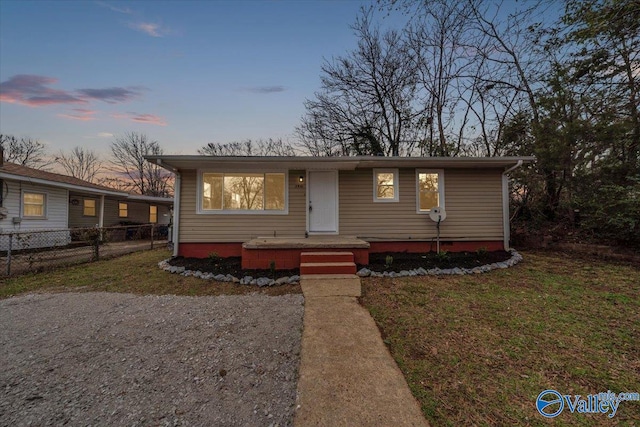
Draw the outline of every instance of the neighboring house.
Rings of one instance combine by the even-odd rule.
[[[214,252],[221,256],[243,256],[243,265],[264,266],[264,258],[248,250],[271,246],[270,256],[279,261],[278,268],[300,259],[301,248],[353,248],[357,262],[368,260],[368,252],[424,252],[435,250],[436,224],[428,217],[431,209],[438,206],[445,209],[447,217],[440,225],[442,248],[449,251],[509,249],[509,229],[507,173],[525,162],[533,161],[532,157],[461,158],[371,157],[223,157],[201,156],[148,156],[148,160],[176,173],[175,198],[174,255],[204,257]],[[277,251],[290,253],[289,261]],[[259,263],[252,258],[263,258]]]
[[[124,221],[144,224],[149,223],[168,224],[170,220],[170,210],[173,203],[173,199],[133,195],[65,175],[43,171],[11,163],[5,162],[0,165],[0,185],[2,189],[0,201],[0,233],[4,234],[8,233],[35,230],[49,230],[70,228],[118,225]],[[67,244],[67,237],[60,237],[56,245]]]

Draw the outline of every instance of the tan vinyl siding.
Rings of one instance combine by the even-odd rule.
[[[288,236],[303,237],[306,229],[306,199],[304,186],[297,187],[299,175],[304,175],[304,171],[290,171],[288,187],[288,214],[263,214],[259,213],[243,214],[197,214],[197,172],[193,170],[186,170],[181,172],[181,179],[180,234],[179,242],[241,242],[257,237],[278,235],[283,237]]]
[[[436,227],[427,214],[416,214],[416,169],[399,169],[399,203],[373,203],[373,182],[371,169],[361,169],[353,171],[340,171],[339,193],[340,197],[340,235],[352,235],[366,239],[402,240],[409,239],[430,239],[436,236]],[[444,171],[445,207],[447,218],[441,225],[441,238],[452,240],[501,240],[503,235],[501,181],[501,170],[485,169],[449,169]]]

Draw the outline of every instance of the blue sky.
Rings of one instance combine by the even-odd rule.
[[[171,2],[149,1],[24,1],[1,0],[0,8],[0,133],[36,138],[47,144],[51,153],[81,145],[106,154],[113,137],[131,131],[141,132],[158,141],[168,154],[192,154],[207,142],[228,142],[250,138],[290,138],[304,111],[303,100],[312,97],[320,85],[320,67],[324,58],[341,55],[357,44],[349,26],[354,21],[360,7],[372,3],[364,0],[322,1],[189,1]]]

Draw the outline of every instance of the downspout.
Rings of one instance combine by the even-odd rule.
[[[178,256],[179,236],[180,205],[181,176],[177,170],[173,173],[175,174],[174,191],[173,223],[172,237],[173,245],[173,256]]]
[[[508,178],[507,174],[512,171],[522,166],[524,160],[518,160],[518,162],[513,166],[505,170],[502,174],[502,193],[503,215],[503,240],[504,250],[507,251],[510,249],[509,242],[510,244],[510,228],[509,205],[509,191]]]

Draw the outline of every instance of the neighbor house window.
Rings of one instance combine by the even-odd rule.
[[[286,208],[286,175],[282,173],[203,173],[201,187],[201,211],[219,211],[250,212],[261,211],[284,212]]]
[[[158,217],[157,206],[153,205],[151,205],[149,211],[149,222],[152,223],[157,223]]]
[[[444,193],[443,189],[444,185],[443,171],[439,170],[417,170],[417,198],[418,212],[428,212],[435,207],[444,207]]]
[[[118,206],[119,212],[119,217],[122,218],[127,218],[128,216],[128,207],[127,203],[119,202]]]
[[[373,173],[374,185],[374,202],[398,202],[399,198],[398,181],[398,169],[374,169]]]
[[[84,199],[83,202],[83,215],[86,216],[95,217],[96,215],[96,200],[94,199]]]
[[[23,217],[40,218],[44,218],[46,210],[46,195],[43,193],[39,193],[23,192]]]

